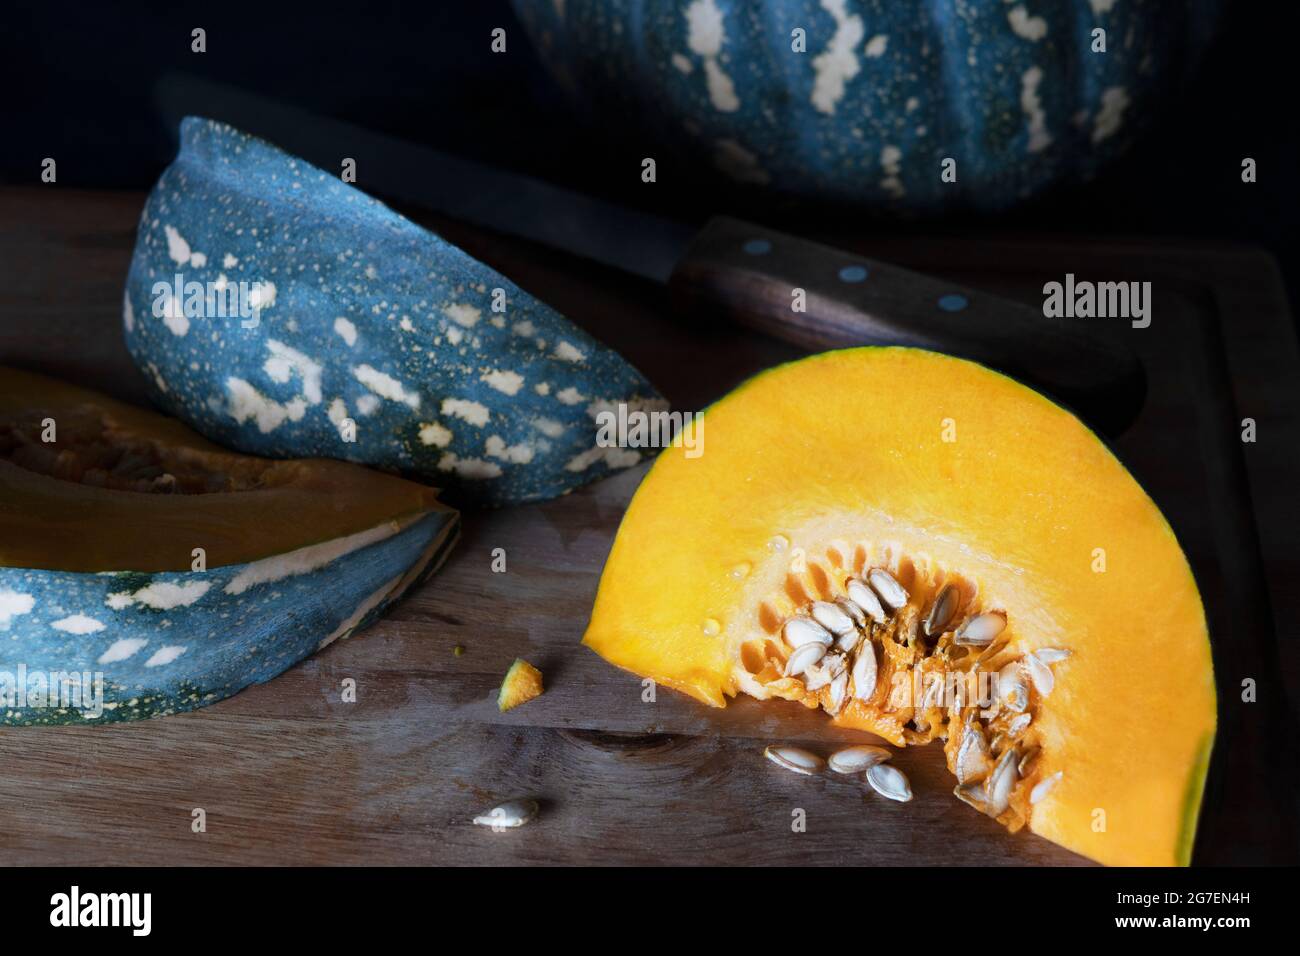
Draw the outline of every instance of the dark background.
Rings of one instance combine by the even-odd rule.
[[[0,44],[4,148],[0,156],[0,180],[15,183],[37,183],[42,157],[56,156],[61,186],[148,188],[175,153],[175,130],[164,127],[153,105],[152,90],[159,76],[174,69],[202,74],[412,140],[518,167],[605,194],[618,194],[644,153],[640,145],[582,132],[569,120],[505,0],[443,0],[434,3],[354,2],[116,5],[86,1],[9,3]],[[1300,262],[1292,251],[1292,232],[1300,218],[1300,141],[1295,109],[1294,3],[1228,2],[1219,40],[1196,77],[1150,126],[1144,139],[1119,163],[1091,184],[1064,189],[1008,214],[898,224],[860,216],[863,231],[968,234],[1019,232],[1109,236],[1137,235],[1251,242],[1271,248],[1283,267],[1293,303],[1300,289]],[[661,171],[658,199],[701,217],[700,188]],[[742,199],[708,190],[710,212],[726,207],[755,216]],[[489,53],[489,32],[499,25],[508,30],[508,55]],[[1239,165],[1246,155],[1258,160],[1258,183],[1242,184]],[[207,29],[208,53],[190,52],[190,29]],[[792,210],[797,218],[843,215],[841,210],[808,208]]]

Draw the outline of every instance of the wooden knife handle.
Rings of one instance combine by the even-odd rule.
[[[706,224],[675,269],[669,284],[676,303],[696,313],[725,317],[804,347],[817,350],[866,345],[913,345],[973,359],[1017,378],[1068,405],[1107,434],[1117,434],[1137,416],[1145,396],[1145,376],[1139,358],[1125,346],[1080,326],[1080,320],[1047,318],[1038,309],[738,220],[718,216]],[[804,290],[804,311],[794,310],[796,290]],[[1123,319],[1081,320],[1113,323]]]

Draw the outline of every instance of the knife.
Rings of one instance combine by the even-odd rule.
[[[1145,395],[1145,375],[1139,358],[1124,344],[1024,305],[738,219],[718,215],[698,227],[375,132],[335,119],[314,114],[234,87],[185,74],[167,74],[157,83],[154,99],[173,130],[187,114],[228,122],[328,170],[339,170],[344,157],[354,158],[367,190],[500,233],[520,237],[666,285],[675,305],[706,316],[720,316],[813,350],[870,344],[922,346],[975,360],[1021,380],[1061,401],[1108,435],[1118,434],[1138,415]]]

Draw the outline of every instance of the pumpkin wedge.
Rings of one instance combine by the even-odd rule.
[[[459,517],[425,486],[342,462],[319,460],[272,461],[226,452],[171,419],[44,376],[0,367],[0,722],[18,724],[130,719],[193,709],[275,676],[319,648],[368,624],[408,587],[440,565],[458,535]]]
[[[1106,447],[1077,419],[1036,392],[975,363],[910,348],[864,348],[825,353],[760,374],[715,404],[705,415],[703,454],[688,459],[680,445],[663,452],[634,496],[608,559],[584,642],[612,663],[718,706],[739,692],[824,708],[836,724],[869,731],[899,746],[942,740],[959,798],[1014,830],[1023,827],[1107,865],[1167,865],[1187,863],[1216,722],[1214,679],[1203,607],[1187,561],[1161,512]]]

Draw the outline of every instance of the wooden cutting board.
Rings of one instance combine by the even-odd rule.
[[[624,509],[646,465],[556,501],[466,516],[463,541],[442,572],[375,626],[271,681],[198,713],[105,728],[14,728],[0,736],[0,863],[444,863],[1073,864],[1087,862],[1026,832],[1013,837],[956,801],[937,746],[898,754],[917,795],[909,805],[891,804],[849,782],[791,776],[761,758],[765,738],[801,741],[818,748],[864,736],[834,729],[799,705],[741,700],[715,711],[665,689],[646,704],[638,680],[609,666],[579,645],[602,565]],[[1220,734],[1197,849],[1197,862],[1296,862],[1294,709],[1300,605],[1300,525],[1295,518],[1295,488],[1300,487],[1300,369],[1295,334],[1274,264],[1259,250],[1171,242],[1028,239],[862,239],[815,237],[967,285],[1039,303],[1043,281],[1064,277],[1153,281],[1154,322],[1129,338],[1147,361],[1151,391],[1143,414],[1115,447],[1165,512],[1192,560],[1210,616],[1220,688]],[[43,188],[0,191],[0,362],[26,365],[138,400],[145,394],[119,334],[122,289],[143,196]],[[501,270],[629,357],[683,410],[700,409],[753,372],[796,355],[795,349],[727,327],[675,317],[655,288],[519,243],[436,222],[446,236]],[[544,670],[547,693],[505,716],[495,710],[495,688],[516,655]],[[516,794],[539,798],[543,816],[523,831],[495,834],[467,822],[495,802]],[[1259,442],[1242,446],[1239,421],[1257,419]],[[340,682],[357,680],[358,702],[340,703]],[[1239,701],[1246,678],[1257,680],[1257,703]],[[494,548],[507,551],[506,573],[490,570]],[[206,811],[206,833],[191,830],[196,807]],[[806,812],[806,832],[791,832],[795,811]]]

